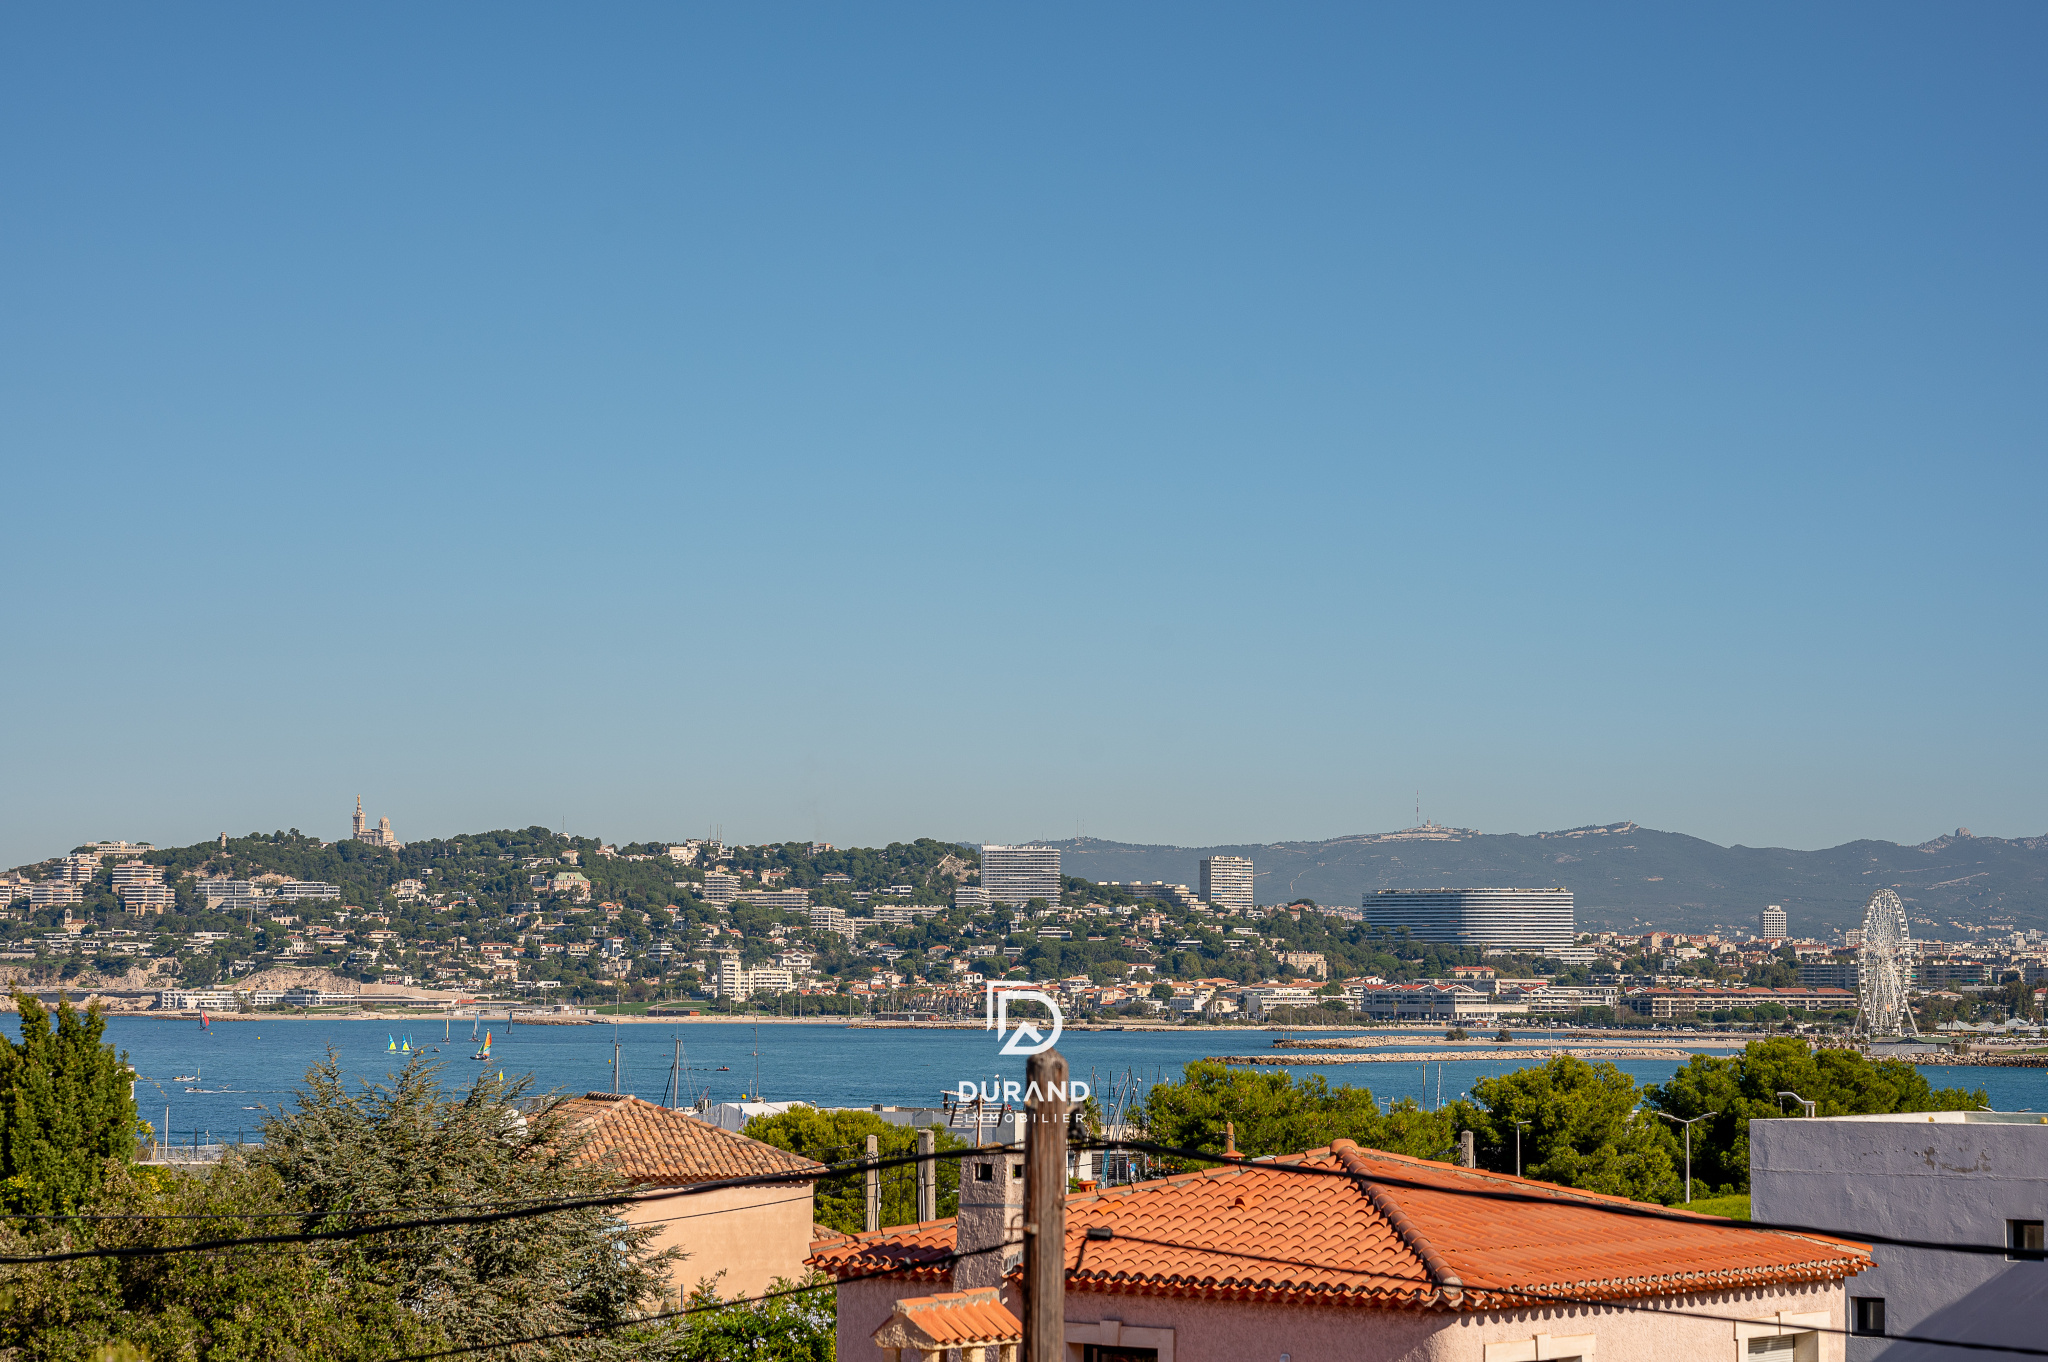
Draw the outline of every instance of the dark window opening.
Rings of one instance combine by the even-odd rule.
[[[1016,1163],[1012,1165],[1013,1179],[1019,1180],[1023,1179],[1025,1166],[1023,1163]]]
[[[2008,1261],[2042,1261],[2048,1257],[2048,1245],[2044,1245],[2044,1222],[2039,1220],[2008,1220]]]
[[[1099,1345],[1084,1345],[1084,1362],[1158,1362],[1158,1349]]]
[[[1853,1297],[1852,1302],[1851,1332],[1856,1335],[1881,1336],[1886,1335],[1886,1298],[1866,1297]]]
[[[981,1163],[975,1166],[975,1181],[993,1181],[993,1164]]]

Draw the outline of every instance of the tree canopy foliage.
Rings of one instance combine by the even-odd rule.
[[[1475,1083],[1472,1103],[1456,1103],[1456,1119],[1475,1132],[1475,1154],[1480,1165],[1497,1171],[1516,1172],[1517,1122],[1521,1122],[1519,1146],[1523,1176],[1611,1195],[1668,1204],[1682,1195],[1681,1176],[1673,1161],[1672,1139],[1663,1122],[1637,1113],[1644,1092],[1610,1061],[1595,1064],[1567,1055]]]
[[[416,1216],[483,1203],[596,1196],[622,1185],[615,1175],[582,1157],[583,1141],[544,1105],[524,1116],[520,1110],[531,1079],[508,1082],[492,1074],[479,1075],[465,1092],[444,1097],[439,1086],[439,1065],[415,1059],[389,1081],[347,1090],[333,1053],[308,1073],[296,1110],[265,1122],[263,1145],[250,1153],[252,1166],[274,1172],[292,1191],[309,1224],[350,1224],[394,1206]],[[536,1218],[481,1225],[430,1228],[352,1240],[345,1251],[352,1265],[458,1346],[623,1319],[661,1292],[670,1257],[650,1251],[654,1228],[627,1228],[603,1208],[587,1207]]]
[[[91,1202],[100,1190],[108,1162],[129,1160],[140,1129],[127,1065],[103,1040],[104,1019],[96,1005],[82,1013],[60,1001],[52,1027],[50,1014],[35,997],[17,991],[13,996],[20,1019],[20,1041],[0,1037],[0,1211],[15,1215],[70,1213]]]
[[[249,1245],[199,1253],[0,1266],[0,1356],[28,1362],[82,1362],[103,1352],[204,1362],[256,1359],[355,1362],[441,1348],[490,1346],[502,1339],[603,1326],[601,1332],[547,1342],[534,1357],[603,1360],[678,1351],[682,1329],[632,1323],[667,1296],[675,1255],[651,1250],[654,1227],[632,1228],[603,1208],[585,1206],[512,1221],[422,1228],[314,1243]],[[133,1142],[100,1163],[92,1192],[79,1194],[95,1220],[0,1220],[0,1255],[96,1247],[155,1247],[248,1236],[251,1230],[341,1230],[460,1209],[597,1196],[622,1185],[602,1164],[585,1159],[579,1135],[517,1084],[487,1074],[452,1095],[440,1090],[437,1067],[417,1059],[389,1081],[347,1090],[332,1055],[311,1071],[294,1107],[265,1121],[265,1141],[206,1170],[171,1170],[126,1163]],[[35,1106],[38,1140],[63,1132]]]
[[[917,1134],[912,1127],[892,1124],[869,1112],[856,1110],[822,1111],[805,1105],[777,1115],[751,1118],[743,1129],[745,1135],[822,1163],[833,1164],[864,1157],[868,1135],[876,1136],[880,1158],[915,1154]],[[856,1233],[866,1229],[865,1172],[856,1171],[825,1178],[815,1185],[814,1219],[841,1232]],[[916,1222],[914,1164],[881,1170],[881,1225],[888,1226]],[[942,1218],[955,1214],[958,1202],[958,1159],[938,1159],[937,1214]],[[938,1150],[963,1148],[966,1142],[942,1128],[934,1128]]]
[[[1261,1073],[1200,1059],[1186,1066],[1184,1079],[1151,1087],[1143,1111],[1144,1124],[1153,1141],[1188,1148],[1224,1150],[1224,1123],[1233,1124],[1238,1152],[1249,1157],[1297,1152],[1326,1145],[1335,1138],[1349,1138],[1364,1146],[1427,1158],[1444,1157],[1456,1143],[1456,1125],[1442,1113],[1426,1112],[1411,1100],[1391,1103],[1383,1112],[1369,1089],[1331,1086],[1321,1074],[1296,1079],[1287,1073]]]
[[[1736,1192],[1748,1189],[1749,1122],[1800,1114],[1800,1106],[1776,1094],[1789,1091],[1816,1103],[1816,1116],[1974,1109],[1988,1102],[1984,1089],[1934,1088],[1910,1063],[1899,1059],[1872,1060],[1854,1051],[1838,1049],[1811,1050],[1803,1040],[1787,1037],[1751,1043],[1739,1056],[1692,1056],[1667,1083],[1648,1087],[1643,1095],[1650,1106],[1680,1118],[1718,1113],[1694,1127],[1692,1155],[1695,1179]]]

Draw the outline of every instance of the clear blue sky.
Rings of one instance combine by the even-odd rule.
[[[288,825],[339,836],[358,792],[406,838],[536,822],[614,837],[1020,838],[1074,834],[1184,844],[1329,836],[1434,819],[1507,832],[1621,819],[1753,845],[2047,832],[2043,531],[2048,12],[2037,5],[1387,7],[11,6],[0,24],[0,432],[5,452],[4,863],[105,836],[172,842]]]

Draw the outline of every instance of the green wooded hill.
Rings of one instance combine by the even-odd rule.
[[[2011,840],[1974,837],[1965,830],[1914,846],[1864,840],[1816,851],[1717,845],[1699,838],[1623,823],[1533,835],[1472,834],[1445,841],[1384,841],[1371,834],[1311,842],[1185,848],[1078,839],[1058,841],[1066,872],[1096,880],[1159,880],[1197,885],[1200,857],[1215,854],[1247,856],[1255,862],[1258,902],[1285,902],[1303,896],[1326,905],[1357,906],[1369,890],[1455,886],[1564,887],[1573,890],[1579,925],[1589,930],[1655,926],[1667,929],[1755,928],[1757,911],[1769,903],[1785,907],[1794,935],[1813,936],[1860,923],[1864,906],[1876,888],[1893,888],[1906,900],[1916,936],[1955,938],[1963,927],[2048,929],[2048,837]]]
[[[540,870],[580,872],[590,881],[593,899],[616,901],[639,910],[678,902],[682,884],[701,880],[703,867],[683,867],[662,856],[663,844],[617,845],[617,856],[599,856],[600,839],[559,834],[541,827],[464,834],[411,842],[394,852],[348,838],[327,844],[294,828],[152,851],[143,859],[167,868],[166,880],[179,887],[181,911],[191,912],[189,877],[214,876],[248,879],[267,874],[339,885],[343,902],[365,906],[386,904],[400,880],[418,879],[430,894],[467,896],[482,908],[503,911],[515,903],[545,897],[531,886],[530,860],[561,861]],[[744,872],[781,868],[788,886],[813,888],[816,901],[851,903],[850,890],[876,891],[908,883],[915,893],[899,902],[944,902],[966,871],[978,866],[978,852],[955,844],[920,838],[914,842],[813,853],[801,842],[737,849],[725,868]],[[111,891],[102,882],[95,890],[113,908]],[[845,875],[848,882],[826,885],[826,875]]]

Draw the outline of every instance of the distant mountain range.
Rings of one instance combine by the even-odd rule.
[[[1084,838],[1046,843],[1062,848],[1065,872],[1099,881],[1159,880],[1198,886],[1199,858],[1217,853],[1249,857],[1255,864],[1258,902],[1271,903],[1306,897],[1323,904],[1358,906],[1367,891],[1394,888],[1562,886],[1573,890],[1579,925],[1588,931],[1652,927],[1698,931],[1753,929],[1764,905],[1783,905],[1795,936],[1825,939],[1839,929],[1858,925],[1870,894],[1887,886],[1901,893],[1919,938],[1964,939],[1969,930],[2048,929],[2048,836],[2014,840],[1974,837],[1967,829],[1915,846],[1862,840],[1815,852],[1717,845],[1698,838],[1621,823],[1530,835],[1486,834],[1428,824],[1394,833],[1355,835],[1323,841],[1195,848],[1135,845]]]

